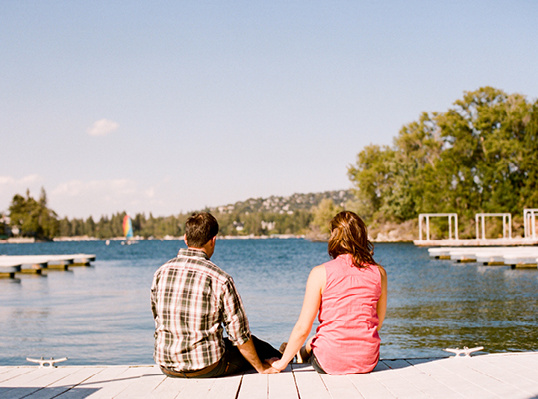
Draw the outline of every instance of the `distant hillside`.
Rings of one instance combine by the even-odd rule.
[[[253,198],[227,205],[210,208],[210,211],[222,213],[237,213],[246,214],[264,212],[269,213],[288,214],[292,214],[296,211],[303,210],[309,211],[313,206],[317,206],[323,199],[332,199],[335,204],[343,207],[346,202],[354,198],[352,190],[338,190],[334,191],[327,191],[319,193],[315,193],[301,194],[297,193],[290,196],[283,197],[279,196],[271,196],[267,198]]]

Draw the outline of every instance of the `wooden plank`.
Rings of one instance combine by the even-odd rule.
[[[317,399],[330,399],[331,396],[319,374],[310,365],[296,364],[298,365],[292,364],[292,367],[296,383],[300,398]]]
[[[35,378],[35,376],[33,378],[32,376],[24,377],[25,374],[36,374],[39,369],[37,367],[25,366],[23,367],[19,366],[14,366],[8,373],[9,377],[6,376],[5,379],[6,381],[12,379],[16,379],[20,380]],[[0,386],[4,386],[4,381],[3,377],[0,381]]]
[[[502,367],[510,368],[514,370],[517,370],[518,374],[522,375],[536,382],[537,387],[538,385],[538,364],[538,353],[524,353],[516,353],[492,355],[488,355],[488,359],[492,362],[494,362]]]
[[[150,397],[154,398],[165,399],[171,399],[176,398],[189,382],[189,380],[181,378],[174,378],[165,376],[165,378],[159,385],[155,387],[151,393]]]
[[[27,398],[36,399],[45,399],[54,398],[68,391],[98,373],[104,370],[104,368],[100,368],[77,366],[72,367],[66,367],[65,370],[70,372],[65,377],[35,392]]]
[[[220,377],[216,379],[214,384],[211,388],[208,393],[203,399],[236,399],[241,385],[242,379],[242,375],[235,375],[233,376]]]
[[[289,364],[281,373],[268,376],[268,399],[297,399],[299,398],[294,375],[292,369]]]
[[[357,388],[349,378],[345,375],[331,375],[324,374],[320,375],[332,398],[345,399],[354,399],[363,397],[359,392]]]
[[[65,377],[65,376],[71,372],[65,369],[45,368],[37,368],[32,372],[22,374],[12,379],[0,383],[0,392],[3,399],[17,399],[27,397],[36,392]]]
[[[463,396],[455,389],[439,381],[435,381],[429,374],[413,366],[413,364],[403,359],[387,361],[384,362],[393,370],[393,373],[423,393],[422,397],[443,399],[446,398],[462,398]],[[438,359],[432,359],[431,361],[440,360]]]
[[[144,367],[126,367],[122,373],[118,375],[118,377],[113,380],[101,385],[101,389],[98,390],[90,396],[93,399],[101,398],[104,399],[109,399],[115,397],[128,388],[129,385],[134,383],[143,373],[145,369]]]
[[[508,398],[520,397],[525,393],[517,387],[504,381],[499,380],[476,369],[476,359],[479,357],[464,357],[462,358],[452,358],[442,361],[445,368],[450,370],[467,379],[472,381],[483,388],[485,397],[495,397]]]
[[[401,375],[400,369],[394,369],[390,368],[390,362],[384,362],[390,369],[373,372],[372,375],[396,397],[401,398],[427,398],[426,394],[408,381],[405,377]]]
[[[151,396],[151,392],[155,390],[163,381],[166,377],[157,366],[147,366],[138,370],[141,373],[138,379],[132,381],[125,389],[115,396],[115,398],[147,398]]]
[[[256,373],[245,373],[242,378],[240,390],[237,399],[268,399],[268,376],[263,374]]]
[[[473,363],[469,362],[469,367],[471,367],[480,373],[486,374],[491,377],[502,382],[508,387],[512,387],[514,393],[519,392],[523,392],[526,397],[536,396],[538,393],[538,373],[536,368],[531,369],[516,363],[510,366],[506,358],[501,362],[494,361],[501,357],[483,356],[478,356],[473,359]],[[531,373],[526,373],[526,371],[531,371]]]
[[[408,361],[415,366],[414,367],[428,375],[436,382],[449,387],[463,397],[470,398],[476,398],[487,397],[487,392],[475,382],[466,378],[460,374],[453,371],[443,366],[443,362],[450,361],[454,359],[448,359],[431,361],[422,359],[413,359]]]
[[[146,398],[150,397],[157,398],[185,398],[189,397],[199,399],[235,399],[241,383],[241,375],[204,379],[191,379],[167,377],[161,374],[164,379],[160,384],[144,395],[138,395],[132,396],[128,395],[122,396],[126,391],[122,392],[117,398],[125,397],[126,398]]]
[[[32,367],[4,367],[0,375],[0,383],[14,378],[20,375],[28,373],[36,369]]]
[[[88,379],[59,396],[62,399],[80,399],[89,397],[94,394],[97,395],[108,386],[110,385],[114,386],[115,382],[123,378],[123,374],[128,370],[128,366],[108,366]]]
[[[374,377],[375,371],[368,374],[362,374],[348,375],[347,377],[350,381],[355,387],[359,393],[359,398],[369,399],[388,398],[386,399],[395,398],[394,394],[383,385],[379,380]]]
[[[357,398],[394,398],[394,395],[373,376],[373,373],[376,372],[390,369],[381,360],[372,373],[366,374],[357,374],[347,375],[346,378],[353,386],[357,392]]]
[[[187,383],[175,398],[180,399],[186,399],[203,398],[207,396],[212,387],[215,383],[217,379],[216,378],[196,379],[188,379]]]

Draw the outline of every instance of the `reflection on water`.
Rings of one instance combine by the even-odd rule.
[[[153,324],[149,303],[149,289],[154,271],[164,262],[175,255],[182,242],[143,241],[136,245],[124,246],[114,242],[107,246],[101,242],[0,245],[0,254],[93,253],[98,256],[92,267],[73,268],[71,272],[51,272],[44,276],[23,275],[17,281],[0,279],[0,365],[25,364],[25,357],[69,357],[69,364],[152,364]],[[538,302],[538,270],[512,270],[506,267],[489,267],[429,259],[426,249],[407,244],[377,244],[374,258],[387,269],[389,280],[389,299],[387,317],[381,333],[383,358],[445,356],[445,347],[484,346],[487,352],[538,350],[537,308]],[[234,277],[245,304],[253,333],[277,346],[287,339],[300,312],[306,280],[312,267],[329,260],[325,244],[298,240],[219,240],[213,260]]]

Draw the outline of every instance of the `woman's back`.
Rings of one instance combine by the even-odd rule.
[[[376,308],[381,292],[381,276],[378,266],[374,265],[360,268],[354,266],[352,256],[346,253],[325,264],[326,276],[326,285],[322,295],[319,316],[319,326],[312,344],[316,358],[324,370],[330,374],[339,374],[362,373],[370,372],[375,366],[379,358],[379,352],[380,340],[377,329],[379,322]]]

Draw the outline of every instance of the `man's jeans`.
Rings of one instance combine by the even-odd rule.
[[[188,372],[178,372],[161,368],[164,374],[172,377],[189,378],[208,378],[225,376],[255,369],[252,366],[242,355],[239,350],[228,338],[224,338],[225,348],[224,354],[216,366],[206,373],[198,374],[197,372],[195,376],[190,377]],[[261,360],[273,358],[281,358],[282,354],[268,343],[260,340],[256,337],[252,335],[251,337],[259,358]]]

